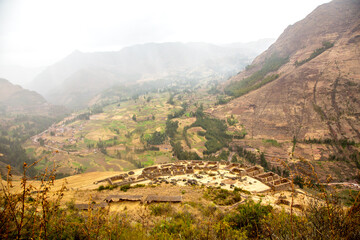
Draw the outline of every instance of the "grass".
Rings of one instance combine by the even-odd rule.
[[[209,199],[213,201],[215,204],[223,206],[231,205],[241,201],[240,191],[229,191],[225,189],[217,188],[208,188],[206,192],[204,193],[204,197]]]
[[[160,203],[158,204],[154,204],[149,206],[150,211],[152,215],[156,216],[167,215],[173,212],[174,210],[172,206],[168,203]]]
[[[155,161],[154,163],[154,160],[148,160],[144,162],[142,162],[145,168],[146,167],[154,165]]]
[[[274,139],[263,139],[263,141],[262,139],[263,143],[273,145],[271,146],[280,147],[283,145],[280,143],[279,143]]]

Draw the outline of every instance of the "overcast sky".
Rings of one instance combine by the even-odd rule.
[[[199,42],[218,43],[247,42],[265,38],[277,38],[287,26],[302,19],[319,5],[330,0],[222,0],[215,1],[211,0],[66,0],[0,0],[0,64],[25,66],[30,67],[50,65],[66,56],[75,50],[86,51],[100,51],[119,50],[125,46],[149,42]]]

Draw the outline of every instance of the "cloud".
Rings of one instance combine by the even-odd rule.
[[[235,0],[214,1],[210,0],[176,0],[172,1],[164,0],[134,0],[130,1],[114,0],[13,0],[2,0],[0,4],[0,51],[1,57],[0,62],[10,63],[44,65],[60,59],[76,49],[83,51],[118,50],[122,47],[129,45],[147,42],[183,41],[181,42],[197,41],[218,43],[243,42],[269,37],[276,37],[289,25],[299,20],[309,13],[318,5],[328,0],[276,0],[272,1],[262,0],[241,1]]]

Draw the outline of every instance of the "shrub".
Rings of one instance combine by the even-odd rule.
[[[260,201],[256,203],[251,200],[243,204],[238,206],[235,212],[229,214],[225,216],[225,221],[230,224],[233,228],[238,229],[246,230],[247,236],[250,238],[256,238],[260,239],[264,238],[265,232],[264,226],[263,226],[262,222],[271,212],[273,208],[269,205],[262,205]]]
[[[161,132],[156,131],[146,140],[148,144],[155,145],[159,145],[164,143],[166,136],[166,134],[165,133],[161,133]]]
[[[98,191],[108,190],[112,190],[118,187],[117,185],[109,185],[105,186],[101,185],[98,187]]]
[[[213,201],[215,204],[224,206],[231,205],[241,200],[241,197],[239,191],[229,191],[225,189],[209,188],[208,188],[206,192],[204,194],[205,197]]]
[[[173,212],[173,210],[172,206],[168,203],[161,203],[157,204],[154,204],[149,206],[149,210],[150,209],[152,215],[158,216],[162,215],[167,214],[167,215]]]
[[[124,185],[120,187],[120,190],[126,192],[131,188],[130,185],[131,184],[126,184],[128,185]]]

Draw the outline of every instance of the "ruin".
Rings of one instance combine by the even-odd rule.
[[[87,210],[92,209],[92,210],[96,209],[103,208],[107,207],[109,205],[106,203],[102,203],[98,204],[75,204],[75,208],[79,210]]]
[[[268,184],[272,189],[274,191],[278,191],[287,190],[291,188],[291,181],[289,179],[285,178],[281,178],[281,179],[276,180],[272,182],[268,182]]]
[[[182,196],[170,196],[152,195],[148,195],[145,200],[144,202],[150,204],[148,203],[159,202],[168,202],[177,203],[182,201]]]
[[[253,166],[255,167],[251,167],[244,170],[246,170],[246,175],[249,175],[247,176],[253,177],[262,173],[264,173],[264,169],[262,167],[258,166]]]
[[[110,195],[103,200],[109,203],[113,202],[130,201],[141,201],[143,197],[142,195]]]
[[[220,162],[214,161],[190,160],[182,160],[175,163],[169,163],[148,167],[141,170],[134,170],[130,177],[128,174],[121,174],[101,180],[94,183],[107,182],[111,185],[123,186],[151,180],[150,184],[159,184],[163,183],[177,185],[177,184],[186,185],[190,184],[188,180],[192,180],[197,181],[195,185],[217,185],[221,183],[223,188],[229,189],[236,187],[240,187],[250,191],[259,192],[264,192],[272,190],[277,191],[288,190],[291,186],[291,181],[272,172],[264,172],[264,170],[261,166],[257,166],[246,167],[246,165],[239,163]],[[189,175],[185,178],[178,178],[182,175]],[[226,182],[220,182],[222,179],[230,179]]]
[[[230,171],[230,173],[235,174],[241,177],[246,175],[246,171],[243,169],[235,167],[236,168],[232,168]]]
[[[280,177],[276,174],[272,172],[269,172],[255,176],[255,178],[262,182],[266,183],[274,181],[279,179]]]

